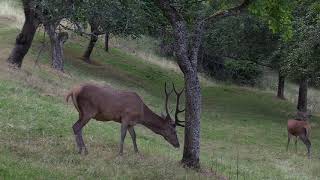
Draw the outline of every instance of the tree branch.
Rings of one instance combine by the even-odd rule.
[[[232,16],[240,14],[241,11],[247,7],[248,7],[251,1],[252,0],[243,0],[243,2],[239,5],[229,9],[217,11],[217,12],[209,16],[202,20],[205,21],[209,21],[219,17],[225,17]]]
[[[196,23],[195,27],[191,44],[191,49],[189,53],[190,59],[192,65],[195,70],[197,69],[197,64],[199,51],[201,44],[201,40],[203,36],[204,30],[204,21],[201,21],[201,20]]]
[[[160,9],[161,9],[166,17],[169,21],[172,26],[174,31],[175,45],[176,45],[175,49],[177,54],[178,60],[178,64],[180,68],[184,74],[188,71],[193,71],[192,64],[190,60],[189,62],[188,51],[188,44],[189,46],[188,37],[188,31],[186,22],[183,17],[175,8],[175,7],[170,4],[170,1],[166,0],[156,0]]]

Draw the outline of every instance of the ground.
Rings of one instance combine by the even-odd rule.
[[[134,154],[131,139],[127,137],[123,157],[117,155],[120,136],[120,125],[112,122],[105,123],[92,120],[84,129],[84,138],[90,153],[86,156],[77,155],[74,138],[71,127],[76,121],[78,116],[74,107],[64,101],[65,94],[74,85],[89,81],[101,84],[108,84],[116,88],[136,91],[150,108],[159,114],[163,109],[163,88],[164,82],[174,81],[178,87],[182,87],[182,74],[174,70],[146,61],[115,48],[108,52],[98,47],[94,52],[92,59],[95,63],[90,65],[83,62],[80,57],[87,42],[86,38],[72,35],[65,47],[66,74],[56,72],[50,69],[48,47],[42,47],[43,33],[39,31],[20,71],[8,69],[6,61],[19,30],[8,24],[15,20],[8,17],[0,17],[0,24],[0,174],[0,178],[9,179],[94,179],[98,178],[123,179],[216,179],[221,176],[230,179],[308,179],[316,179],[320,177],[320,130],[318,117],[313,117],[311,139],[312,145],[312,160],[307,160],[305,146],[299,141],[298,146],[298,153],[295,152],[292,143],[288,153],[285,149],[287,139],[286,122],[295,112],[295,105],[289,102],[279,100],[272,94],[249,88],[243,88],[234,86],[202,82],[203,106],[201,121],[201,170],[197,172],[182,168],[179,163],[183,148],[175,149],[171,146],[161,137],[142,126],[136,127],[137,139],[140,154]],[[179,128],[179,142],[183,145],[183,129]],[[171,101],[171,108],[174,108],[175,99]],[[40,55],[39,50],[43,49]]]

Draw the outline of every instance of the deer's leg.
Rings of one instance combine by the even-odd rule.
[[[78,134],[80,140],[80,144],[84,151],[84,154],[87,155],[88,153],[87,147],[86,146],[83,140],[82,131],[82,129],[81,129]]]
[[[288,151],[289,143],[290,143],[291,135],[292,134],[288,133],[288,139],[287,144],[286,151]]]
[[[137,154],[139,152],[137,147],[136,140],[136,134],[133,126],[129,126],[131,127],[128,127],[128,130],[131,136],[133,143],[134,146],[134,150]]]
[[[122,155],[123,153],[123,146],[126,134],[128,127],[129,126],[125,123],[122,123],[121,126],[121,137],[120,142],[119,155]]]
[[[76,141],[78,148],[78,153],[81,154],[84,147],[84,153],[87,154],[88,152],[83,140],[82,135],[82,128],[87,124],[90,119],[91,118],[80,118],[73,126],[73,128],[72,126],[74,132]]]
[[[307,148],[307,150],[308,157],[310,160],[311,156],[311,152],[310,151],[311,147],[311,143],[309,139],[307,139],[309,138],[304,135],[300,136],[299,137],[306,146]]]
[[[297,136],[295,139],[295,150],[297,154]]]

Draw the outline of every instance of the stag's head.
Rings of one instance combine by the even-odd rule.
[[[178,119],[178,114],[184,112],[184,110],[180,110],[179,106],[180,98],[184,90],[184,87],[181,91],[177,91],[175,88],[174,84],[172,82],[172,87],[171,91],[168,91],[167,89],[167,85],[165,82],[165,89],[164,87],[166,97],[165,100],[165,104],[166,116],[162,116],[165,120],[164,131],[163,136],[165,139],[167,141],[172,145],[177,148],[181,147],[180,146],[179,141],[177,135],[176,127],[179,126],[183,127],[185,126],[181,123],[185,122]],[[178,101],[176,103],[175,120],[172,119],[169,112],[168,105],[169,96],[173,93],[171,92],[175,92],[176,96],[177,96],[176,100]]]

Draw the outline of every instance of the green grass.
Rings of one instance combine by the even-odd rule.
[[[21,71],[13,71],[6,68],[5,60],[9,53],[18,30],[0,25],[0,168],[0,179],[181,179],[216,179],[213,172],[235,180],[237,176],[237,163],[239,179],[316,179],[320,177],[320,162],[318,158],[320,153],[320,131],[318,118],[312,118],[312,148],[313,156],[312,160],[307,160],[305,146],[299,141],[298,148],[298,154],[294,152],[292,144],[289,152],[285,152],[286,136],[286,121],[294,112],[294,105],[288,102],[278,100],[271,94],[263,93],[255,90],[223,85],[210,86],[202,85],[203,106],[201,121],[201,160],[202,172],[183,169],[179,164],[182,154],[182,148],[177,150],[170,146],[164,139],[141,126],[137,126],[138,146],[142,152],[138,155],[134,154],[130,138],[126,139],[124,157],[117,156],[120,131],[119,124],[110,122],[106,123],[90,121],[84,129],[84,138],[89,150],[89,155],[81,156],[77,154],[71,127],[77,118],[77,114],[73,106],[64,102],[63,96],[69,88],[75,84],[88,81],[111,85],[121,89],[135,90],[154,111],[159,112],[163,109],[163,85],[165,81],[174,81],[181,88],[183,76],[172,70],[167,70],[113,48],[108,54],[101,49],[94,49],[93,59],[96,65],[89,65],[79,60],[87,43],[83,38],[73,37],[68,42],[65,49],[66,75],[52,71],[49,67],[49,55],[47,47],[39,59],[40,66],[33,66],[41,45],[42,33],[38,34],[30,52],[27,56]],[[183,145],[183,130],[179,128],[179,138]],[[0,24],[8,23],[0,20]]]

